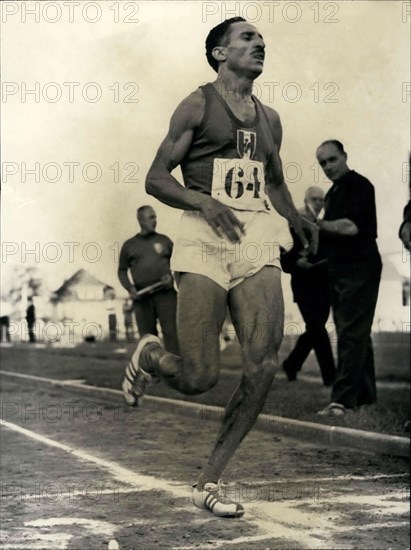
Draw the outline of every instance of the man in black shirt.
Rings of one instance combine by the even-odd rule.
[[[173,242],[166,236],[155,232],[157,222],[156,214],[153,208],[149,206],[142,206],[137,211],[137,219],[141,228],[140,232],[125,242],[121,248],[119,261],[118,276],[121,284],[129,293],[134,302],[134,310],[140,337],[146,334],[152,334],[157,335],[157,319],[159,320],[164,340],[165,348],[172,353],[178,354],[179,350],[176,328],[176,294],[170,269],[170,259],[173,248]],[[165,284],[154,292],[139,296],[139,291],[161,281]],[[134,284],[131,283],[128,274],[129,269]]]
[[[325,416],[341,416],[349,409],[376,402],[376,388],[371,331],[378,294],[382,265],[376,241],[377,235],[377,226],[374,188],[369,180],[347,167],[347,155],[342,144],[336,140],[330,140],[321,144],[317,150],[317,158],[326,175],[333,183],[325,198],[325,212],[323,220],[316,221],[321,231],[321,240],[326,255],[331,292],[331,302],[338,340],[338,359],[337,376],[332,390],[331,403],[318,414]]]
[[[26,318],[28,330],[29,340],[30,343],[35,343],[36,341],[36,337],[34,329],[36,319],[35,306],[34,306],[32,298],[28,298],[28,306],[26,310]]]

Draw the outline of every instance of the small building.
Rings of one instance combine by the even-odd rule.
[[[51,317],[53,321],[64,324],[65,331],[75,335],[75,340],[99,340],[106,339],[117,340],[124,332],[124,317],[123,312],[124,298],[117,298],[113,287],[99,280],[84,269],[80,269],[52,294],[50,301],[52,305],[51,312]]]
[[[409,267],[409,260],[404,262],[404,258],[398,253],[396,254],[388,254],[383,257],[383,268],[377,305],[374,320],[373,330],[377,332],[383,331],[407,333],[410,329],[410,290]]]

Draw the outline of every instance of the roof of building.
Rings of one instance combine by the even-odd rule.
[[[76,294],[76,289],[83,287],[99,287],[103,290],[114,290],[113,287],[101,281],[88,272],[84,269],[80,269],[72,276],[63,283],[63,285],[53,292],[52,300],[57,300],[63,297],[70,296],[68,295],[75,296]]]

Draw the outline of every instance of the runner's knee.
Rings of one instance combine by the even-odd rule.
[[[218,377],[212,376],[203,377],[200,378],[192,377],[187,378],[185,382],[185,389],[184,393],[191,395],[198,395],[206,392],[213,388],[216,384],[218,380]]]
[[[200,394],[208,391],[215,386],[218,381],[219,375],[217,366],[201,359],[197,361],[190,360],[184,362],[185,376],[185,393],[192,395]]]
[[[277,349],[273,342],[269,341],[256,341],[249,343],[243,347],[243,355],[246,361],[251,364],[257,365],[261,373],[261,369],[269,371],[276,368],[278,358]]]
[[[263,348],[257,346],[251,347],[244,353],[243,351],[244,363],[244,379],[251,392],[255,388],[270,386],[276,372],[278,365],[278,360],[277,351],[271,348],[272,347]]]

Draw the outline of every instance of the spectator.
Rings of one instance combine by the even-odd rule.
[[[29,340],[30,343],[35,343],[36,341],[36,337],[34,329],[35,324],[36,320],[36,316],[35,307],[33,303],[32,297],[28,298],[28,306],[26,310],[26,318],[28,330]]]
[[[317,220],[326,256],[331,293],[331,302],[338,340],[338,357],[337,376],[332,388],[331,403],[318,414],[324,416],[343,416],[347,409],[352,409],[375,402],[377,398],[371,330],[378,294],[382,265],[376,241],[377,235],[377,224],[374,187],[369,180],[349,168],[347,164],[347,156],[342,143],[336,140],[327,140],[317,148],[317,158],[326,175],[333,183],[325,198],[325,211],[323,220]]]
[[[408,251],[411,251],[411,202],[410,200],[404,209],[403,216],[403,221],[399,229],[399,236],[405,247]]]
[[[10,330],[9,332],[10,320],[10,315],[12,310],[11,306],[9,302],[2,299],[1,301],[0,322],[0,331],[1,343],[11,343]]]
[[[305,323],[306,331],[300,335],[293,350],[283,363],[283,368],[287,375],[289,381],[294,381],[304,362],[312,349],[314,349],[321,372],[324,385],[329,386],[334,382],[336,371],[333,355],[329,338],[325,325],[328,319],[330,311],[330,303],[327,288],[327,275],[326,262],[321,256],[321,250],[315,255],[303,256],[303,246],[292,228],[290,228],[294,243],[292,249],[288,252],[282,251],[281,262],[284,271],[291,273],[291,284],[294,300],[297,304]],[[323,207],[324,201],[324,191],[318,187],[311,187],[306,190],[303,208],[299,209],[299,213],[311,222],[315,222]]]
[[[160,234],[155,231],[157,223],[156,213],[151,206],[142,206],[137,211],[137,219],[141,229],[135,236],[127,240],[123,245],[120,252],[118,275],[121,284],[129,293],[134,303],[134,310],[140,337],[146,334],[152,334],[157,335],[157,319],[159,320],[166,350],[172,353],[179,353],[176,325],[176,294],[170,269],[170,259],[173,248],[173,242],[165,235]],[[131,283],[128,274],[129,269],[134,283]]]

